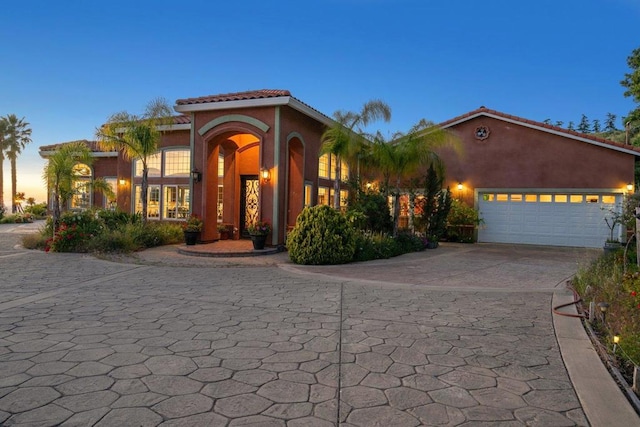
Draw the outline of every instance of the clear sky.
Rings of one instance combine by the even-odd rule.
[[[31,123],[33,141],[18,160],[18,190],[43,202],[47,196],[41,176],[44,162],[38,155],[39,146],[94,137],[95,128],[116,112],[140,113],[151,99],[164,96],[172,105],[175,99],[257,89],[287,89],[300,100],[330,116],[335,110],[358,110],[367,100],[382,99],[392,107],[392,124],[378,127],[385,132],[406,131],[421,118],[440,122],[483,106],[534,120],[579,121],[582,114],[602,121],[609,112],[623,117],[635,106],[619,83],[628,70],[626,59],[634,48],[640,47],[640,0],[545,0],[527,1],[501,0],[241,0],[229,1],[197,0],[184,1],[144,0],[23,0],[2,2],[0,32],[0,115],[15,114]],[[5,203],[10,199],[9,162],[5,161]]]

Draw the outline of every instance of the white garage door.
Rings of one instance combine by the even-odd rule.
[[[615,209],[621,205],[622,198],[620,194],[523,193],[509,192],[479,192],[479,212],[484,221],[478,232],[478,242],[538,244],[542,245],[588,247],[602,247],[610,232],[603,218],[611,216],[610,210]],[[619,238],[617,229],[614,237]]]

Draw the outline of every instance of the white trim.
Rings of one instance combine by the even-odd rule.
[[[180,124],[164,125],[160,125],[155,128],[160,131],[167,131],[186,130],[190,130],[191,128],[191,124],[189,123],[187,124]]]
[[[262,98],[231,101],[225,101],[209,102],[194,104],[178,105],[174,106],[174,110],[181,113],[192,112],[221,110],[228,109],[235,109],[251,107],[279,106],[286,105],[328,126],[335,124],[333,120],[291,96],[280,96],[278,97]]]
[[[479,112],[470,116],[462,118],[456,121],[443,126],[444,129],[451,127],[478,117],[484,116],[529,128],[560,136],[613,150],[636,156],[640,156],[638,152],[633,150],[608,144],[590,139],[574,135],[560,130],[552,129],[514,119],[508,118],[498,115],[486,112]]]

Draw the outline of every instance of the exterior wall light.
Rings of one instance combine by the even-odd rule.
[[[464,190],[463,189],[463,185],[462,183],[458,183],[457,185],[457,189],[460,191]]]
[[[126,184],[126,180],[124,179],[119,179],[119,182],[120,186],[124,186]]]
[[[628,192],[632,192],[634,189],[634,185],[632,183],[628,183],[626,186],[626,188]]]
[[[202,177],[202,173],[195,169],[191,171],[191,177],[195,184],[201,181]]]
[[[270,173],[268,169],[266,168],[261,168],[260,173],[260,175],[263,181],[265,182],[269,182],[270,180]]]

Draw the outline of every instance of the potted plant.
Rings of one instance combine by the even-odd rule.
[[[217,226],[217,230],[220,236],[220,240],[226,240],[230,238],[230,226],[227,224],[222,223],[218,223]]]
[[[271,225],[266,221],[256,221],[250,225],[247,229],[252,241],[255,250],[259,250],[264,249],[265,244],[267,236],[271,231]]]
[[[200,233],[202,229],[203,223],[201,219],[195,214],[191,214],[187,221],[183,224],[183,228],[185,240],[186,245],[195,245]]]

